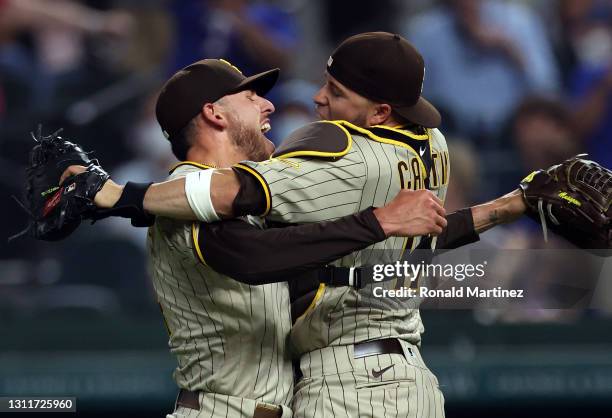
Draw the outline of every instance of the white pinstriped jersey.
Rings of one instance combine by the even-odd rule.
[[[428,130],[427,134],[419,135],[400,129],[381,127],[368,131],[342,121],[318,123],[334,123],[342,127],[349,138],[347,148],[343,153],[320,159],[321,153],[295,152],[261,163],[243,162],[242,167],[260,174],[260,181],[268,194],[270,202],[267,217],[276,221],[296,223],[316,222],[334,219],[357,212],[371,206],[380,207],[392,200],[401,188],[418,189],[428,186],[441,200],[445,199],[449,176],[448,150],[444,136],[436,129]],[[299,354],[328,346],[351,344],[374,339],[396,337],[418,345],[424,327],[414,301],[388,298],[373,299],[369,287],[359,291],[346,287],[332,287],[321,285],[312,305],[294,324],[291,334],[293,345]],[[420,236],[413,240],[393,237],[335,261],[335,265],[348,267],[396,261],[400,259],[407,245],[413,249],[420,243]],[[429,164],[432,170],[427,174],[424,161],[426,153],[430,153]],[[394,282],[386,282],[386,286],[395,286]]]
[[[201,254],[198,243],[199,225],[177,220],[158,217],[154,226],[150,227],[148,243],[149,258],[155,291],[170,335],[169,345],[179,364],[172,375],[180,388],[252,399],[265,403],[290,405],[293,388],[293,372],[286,344],[291,325],[288,285],[284,282],[257,286],[249,286],[218,273],[203,263],[207,254]],[[169,178],[176,178],[201,168],[186,164],[178,167]]]

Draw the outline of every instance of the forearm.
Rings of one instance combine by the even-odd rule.
[[[153,183],[147,190],[145,194],[142,207],[148,213],[157,216],[188,220],[198,220],[190,206],[185,193],[185,178],[179,178],[161,183]],[[125,186],[116,184],[110,179],[104,185],[100,192],[96,195],[95,200],[96,205],[102,209],[110,209],[115,207],[124,192]]]
[[[210,197],[209,201],[212,205],[212,209],[219,218],[229,218],[233,216],[232,206],[240,187],[237,177],[231,169],[215,170],[209,183],[203,187],[201,182],[196,179],[192,182],[190,187],[186,187],[186,177],[170,180],[165,182],[152,184],[144,195],[143,207],[145,211],[153,215],[186,220],[202,220],[196,206],[191,206],[195,203],[201,203],[203,197]],[[119,200],[125,188],[109,180],[96,196],[95,202],[101,208],[112,208]]]
[[[484,204],[475,206],[471,208],[474,224],[474,228],[477,233],[481,233],[495,226],[512,222],[524,214],[526,208],[520,190],[517,189],[508,194]]]
[[[524,214],[526,209],[521,192],[517,189],[510,193],[501,197],[486,203],[469,208],[462,209],[447,215],[447,225],[437,239],[436,250],[440,253],[479,241],[479,234],[497,225],[508,223],[514,221]]]
[[[155,183],[147,190],[144,200],[144,210],[157,216],[188,220],[197,220],[197,217],[189,204],[185,191],[185,177],[172,180],[161,183]]]
[[[191,220],[203,220],[198,209],[205,200],[207,205],[212,204],[212,209],[219,218],[229,218],[233,217],[232,205],[240,187],[237,177],[231,169],[217,169],[212,172],[212,177],[208,184],[199,179],[205,176],[200,176],[189,182],[186,177],[159,183],[153,184],[145,195],[144,209],[153,214],[173,218]],[[199,172],[189,174],[195,176],[203,174],[204,170]],[[210,200],[206,199],[208,193]]]

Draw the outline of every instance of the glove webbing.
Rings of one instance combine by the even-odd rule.
[[[59,129],[50,135],[46,136],[43,136],[42,131],[42,124],[38,123],[36,136],[33,132],[30,132],[30,135],[33,140],[38,143],[42,142],[44,140],[53,139],[57,138],[59,134],[63,131],[63,127]],[[18,197],[14,195],[10,195],[22,210],[23,209],[30,219],[34,221],[36,218],[34,214],[28,209],[24,203],[20,201]],[[34,224],[30,223],[24,230],[23,230],[13,235],[8,238],[8,242],[12,242],[12,241],[25,235],[30,231]]]

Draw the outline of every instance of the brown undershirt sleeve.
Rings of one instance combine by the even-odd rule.
[[[332,221],[277,228],[260,229],[240,219],[228,220],[209,224],[201,223],[198,238],[198,243],[205,262],[214,269],[239,281],[250,284],[261,284],[288,281],[303,273],[317,268],[348,254],[365,248],[386,238],[384,233],[373,212],[373,207],[361,212]]]
[[[480,240],[479,235],[475,230],[471,210],[470,208],[465,208],[452,213],[447,216],[448,226],[438,238],[436,248],[438,250],[451,250]],[[261,184],[254,176],[243,170],[234,168],[239,180],[241,187],[233,205],[234,213],[237,216],[242,216],[248,214],[260,214],[266,212],[266,201],[265,192]],[[374,219],[379,229],[380,229],[378,222]],[[323,241],[322,237],[319,242]]]
[[[238,178],[240,185],[239,191],[232,205],[234,216],[254,215],[258,216],[262,214],[266,211],[266,200],[265,193],[260,182],[255,177],[244,170],[234,167],[233,170]]]
[[[447,250],[454,249],[480,240],[479,236],[474,227],[472,213],[470,208],[465,208],[452,213],[447,216],[447,226],[443,232],[438,237],[436,248],[438,250]]]

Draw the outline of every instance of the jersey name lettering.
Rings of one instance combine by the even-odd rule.
[[[439,152],[434,150],[432,152],[432,175],[430,185],[432,189],[448,184],[449,174],[448,165],[449,167],[449,156],[448,151],[443,151]]]

